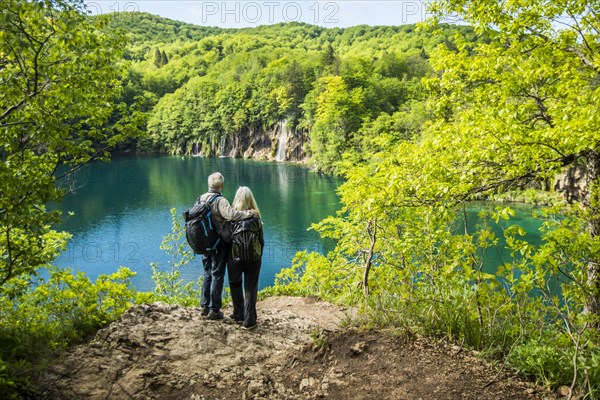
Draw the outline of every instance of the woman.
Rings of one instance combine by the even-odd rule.
[[[228,272],[233,308],[233,313],[230,317],[242,325],[243,329],[251,330],[257,327],[256,305],[258,288],[258,281],[264,244],[262,224],[259,210],[252,192],[248,187],[243,186],[238,188],[231,206],[237,211],[249,211],[254,210],[252,217],[239,221],[231,222],[232,241],[228,264]]]

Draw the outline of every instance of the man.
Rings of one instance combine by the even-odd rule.
[[[224,240],[220,240],[216,248],[215,252],[203,258],[204,272],[204,277],[201,302],[202,311],[202,315],[212,320],[218,320],[223,319],[223,314],[220,310],[222,305],[222,293],[224,277],[230,244]],[[199,200],[209,203],[213,197],[218,196],[212,204],[213,221],[216,223],[219,233],[223,232],[223,228],[226,221],[237,221],[248,218],[254,215],[252,211],[238,211],[233,209],[227,199],[221,195],[224,185],[224,177],[220,172],[214,172],[208,178],[208,192],[201,196]],[[228,241],[230,238],[224,238]]]

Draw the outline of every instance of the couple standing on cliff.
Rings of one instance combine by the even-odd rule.
[[[222,195],[224,184],[224,177],[220,172],[214,172],[208,178],[208,192],[201,196],[200,200],[211,205],[214,220],[223,239],[218,244],[215,252],[203,257],[204,275],[201,303],[203,317],[212,320],[220,320],[224,318],[221,308],[222,304],[222,293],[225,270],[227,268],[233,306],[233,314],[229,316],[237,323],[242,324],[242,328],[249,330],[256,328],[257,322],[256,306],[258,287],[258,280],[261,264],[261,257],[257,260],[250,261],[232,254],[231,236],[238,231],[252,232],[257,235],[260,243],[260,255],[262,256],[264,241],[260,212],[252,192],[248,187],[242,186],[238,188],[232,204]]]

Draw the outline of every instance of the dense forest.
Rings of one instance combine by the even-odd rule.
[[[428,59],[434,48],[442,43],[452,49],[455,34],[476,42],[474,30],[468,27],[445,26],[433,35],[430,30],[417,30],[414,25],[381,27],[324,28],[300,23],[281,24],[233,30],[197,27],[141,13],[132,13],[115,16],[110,26],[127,31],[130,42],[124,56],[129,61],[122,98],[128,105],[138,101],[148,113],[148,138],[136,144],[139,152],[155,151],[179,154],[190,154],[274,157],[281,129],[286,129],[288,146],[285,159],[300,160],[310,157],[315,167],[332,172],[344,154],[360,159],[378,147],[374,139],[384,130],[392,129],[394,141],[408,138],[419,132],[427,114],[424,104],[426,97],[421,78],[432,73]]]
[[[282,136],[287,147],[281,159],[305,160],[319,170],[339,174],[345,179],[338,192],[342,209],[312,228],[335,241],[334,249],[326,254],[300,252],[267,292],[314,296],[357,307],[361,312],[355,323],[363,327],[390,328],[409,336],[420,335],[449,338],[550,387],[569,386],[569,397],[597,398],[600,388],[600,6],[594,1],[499,2],[490,0],[436,0],[429,4],[431,19],[417,26],[326,28],[295,23],[232,30],[194,26],[141,13],[89,18],[80,0],[30,1],[0,0],[0,139],[0,398],[31,397],[34,391],[28,378],[60,349],[83,338],[115,319],[133,302],[169,301],[194,306],[199,296],[174,273],[155,270],[156,292],[135,293],[129,279],[134,273],[126,269],[91,282],[86,276],[52,268],[52,261],[66,245],[69,234],[52,228],[61,216],[46,206],[61,199],[70,188],[60,184],[65,175],[91,160],[107,158],[116,151],[276,158]],[[509,205],[493,204],[482,224],[470,229],[466,212],[472,201],[526,188],[561,189],[565,199],[556,198],[533,216],[541,221],[542,245],[528,243]],[[163,244],[178,266],[190,259],[182,239],[181,222],[173,212],[173,229]],[[485,259],[502,247],[511,253],[494,274],[483,271]],[[471,26],[442,25],[445,17],[458,16]],[[41,267],[49,267],[45,277],[38,274]]]

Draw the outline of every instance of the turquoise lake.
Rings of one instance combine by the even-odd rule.
[[[225,177],[224,196],[231,201],[239,185],[248,186],[252,189],[262,213],[264,225],[265,247],[259,284],[260,288],[272,285],[276,274],[283,268],[289,267],[296,253],[303,250],[324,252],[333,245],[319,238],[316,232],[307,230],[311,225],[336,212],[340,206],[336,191],[342,180],[316,173],[295,164],[263,162],[243,159],[157,156],[116,158],[108,163],[94,163],[73,174],[63,185],[74,189],[60,205],[65,221],[57,228],[70,232],[73,236],[66,250],[53,264],[84,272],[93,279],[100,275],[114,272],[121,266],[127,266],[138,274],[132,281],[138,290],[152,290],[154,286],[151,276],[150,262],[158,263],[161,269],[168,270],[170,258],[160,247],[163,238],[171,229],[171,208],[176,208],[178,216],[192,205],[198,196],[206,191],[208,174],[219,170]],[[538,229],[542,222],[531,217],[534,206],[511,204],[517,214],[509,221],[502,222],[505,227],[517,223],[528,232],[524,239],[534,244],[540,244]],[[499,249],[490,249],[480,253],[486,272],[494,273],[498,265],[511,260],[509,252],[501,247],[506,243],[500,238]],[[478,213],[483,210],[493,210],[499,204],[489,203],[474,203],[467,210],[468,231],[473,233],[480,222]],[[201,257],[197,257],[181,271],[184,281],[195,281],[202,274]],[[491,224],[497,236],[502,237],[501,227]],[[457,225],[456,234],[463,233],[462,222]]]
[[[231,201],[239,185],[252,188],[262,214],[264,225],[265,245],[260,280],[260,288],[273,284],[276,273],[289,266],[296,252],[304,250],[323,252],[326,244],[314,231],[307,231],[309,226],[336,212],[340,205],[335,191],[341,180],[312,172],[298,165],[226,158],[214,158],[157,156],[117,158],[108,163],[94,163],[73,174],[69,180],[61,183],[75,188],[74,193],[69,193],[60,205],[65,221],[57,228],[70,232],[73,236],[66,250],[53,263],[60,267],[69,267],[76,271],[83,271],[93,279],[100,275],[114,272],[121,266],[127,266],[138,274],[132,281],[138,290],[153,290],[150,263],[157,262],[163,270],[169,268],[169,258],[160,247],[162,239],[171,229],[171,208],[176,208],[178,215],[193,205],[196,198],[207,190],[207,176],[214,171],[220,171],[225,177],[224,196]],[[202,272],[201,256],[196,256],[192,263],[181,271],[185,281],[195,281]]]

